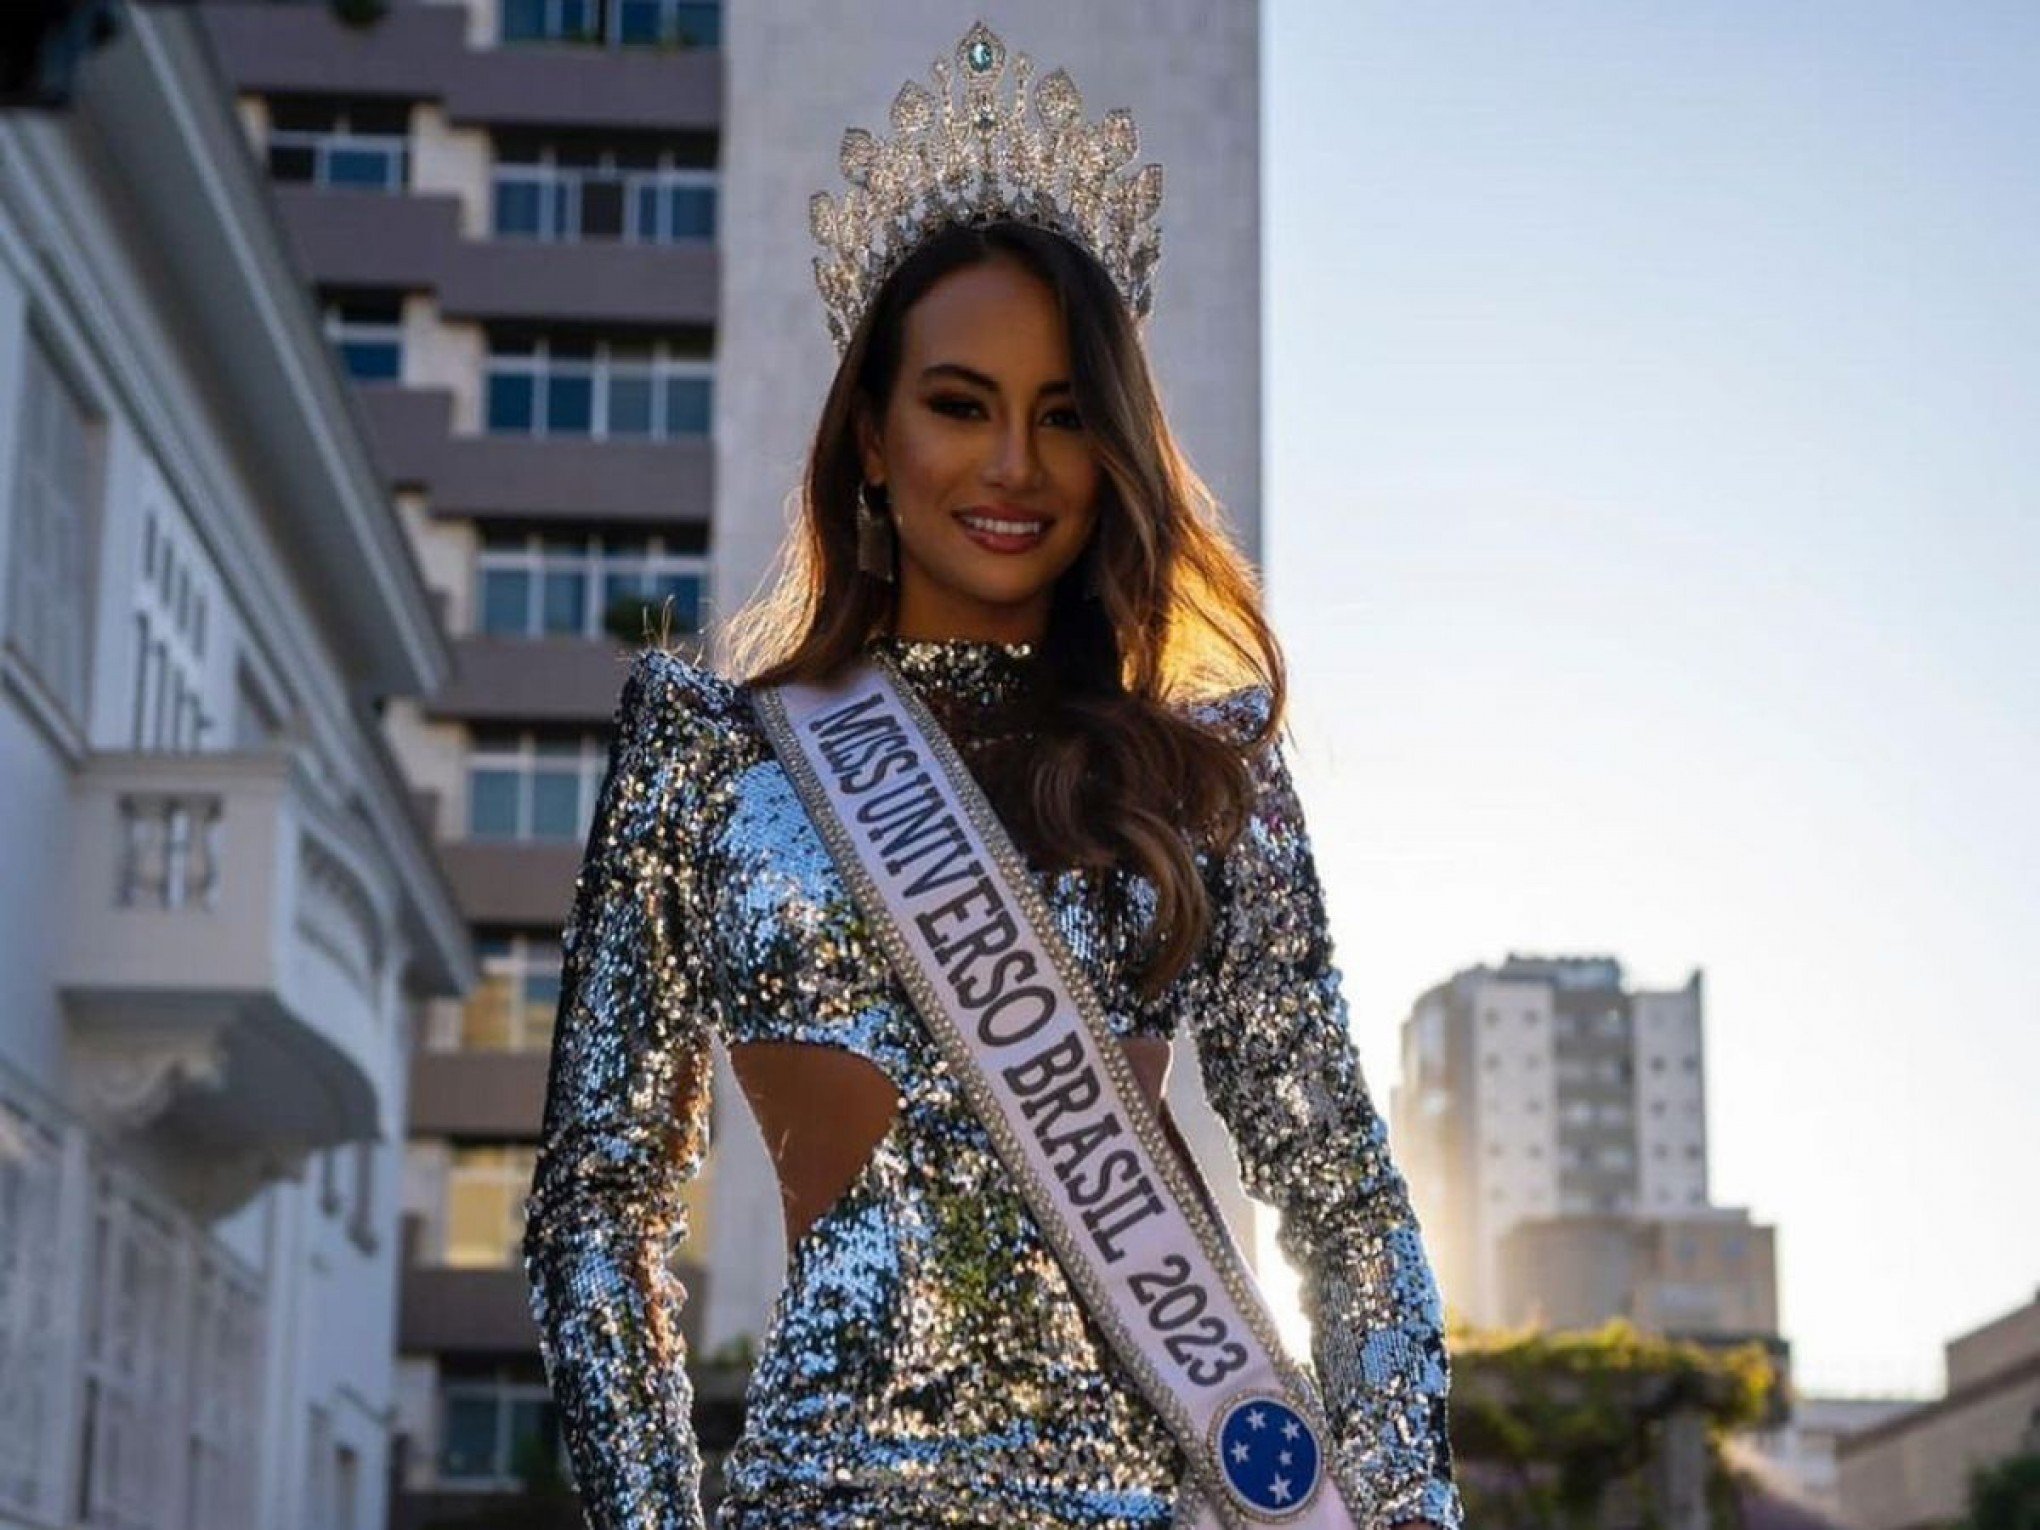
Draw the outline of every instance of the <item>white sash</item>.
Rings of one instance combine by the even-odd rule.
[[[763,727],[861,908],[1087,1307],[1179,1441],[1190,1464],[1175,1523],[1207,1530],[1277,1524],[1323,1530],[1354,1530],[1364,1495],[1339,1479],[1314,1383],[1284,1352],[1249,1269],[1172,1147],[1010,839],[946,735],[883,654],[854,662],[829,686],[792,682],[754,695]]]

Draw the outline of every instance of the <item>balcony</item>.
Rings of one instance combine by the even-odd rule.
[[[574,725],[606,729],[612,721],[634,651],[607,639],[473,635],[454,639],[455,669],[452,681],[429,699],[424,708],[427,717],[519,724]],[[695,634],[674,634],[675,646],[692,659],[698,656],[701,641]]]
[[[459,232],[459,200],[443,195],[394,196],[283,183],[273,189],[288,235],[307,276],[320,285],[394,288],[436,292],[443,318],[488,321],[578,322],[613,327],[681,328],[714,326],[718,312],[719,254],[709,241],[663,244],[603,239],[544,241],[520,238],[464,239]]]
[[[675,440],[451,434],[451,395],[443,390],[361,383],[357,389],[378,461],[391,486],[427,489],[435,517],[535,518],[549,522],[626,523],[658,528],[689,521],[708,523],[713,505],[714,443],[706,437]]]
[[[151,1131],[186,1165],[190,1205],[223,1216],[315,1149],[378,1135],[379,1095],[398,954],[371,849],[346,815],[329,802],[300,747],[271,751],[174,755],[109,752],[93,755],[79,778],[78,835],[67,889],[69,943],[56,963],[79,1109],[107,1135]]]
[[[464,915],[471,923],[530,929],[563,927],[570,912],[571,896],[585,847],[579,840],[513,841],[459,840],[440,845],[440,856]]]
[[[541,1119],[550,1056],[546,1051],[434,1052],[420,1050],[412,1055],[409,1127],[412,1136],[509,1139],[536,1137]]]
[[[409,1265],[401,1271],[397,1341],[402,1354],[524,1355],[537,1349],[537,1334],[529,1310],[529,1287],[522,1268],[480,1269]],[[702,1315],[706,1311],[709,1276],[705,1266],[678,1261],[672,1267],[688,1294],[680,1315],[680,1328],[690,1347],[699,1350]]]
[[[443,102],[447,119],[454,124],[518,124],[626,129],[718,131],[723,118],[722,52],[718,49],[665,50],[533,44],[469,46],[466,7],[397,2],[378,23],[359,29],[342,24],[327,7],[210,2],[201,10],[223,72],[239,92],[390,95]]]

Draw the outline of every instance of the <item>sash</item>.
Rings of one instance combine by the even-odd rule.
[[[1272,1525],[1353,1530],[1367,1496],[1339,1479],[1315,1384],[1284,1352],[1252,1274],[1185,1163],[1175,1153],[1007,833],[941,728],[884,654],[854,660],[834,682],[759,688],[753,696],[764,729],[846,882],[1085,1305],[1180,1444],[1189,1463],[1175,1524],[1210,1530]]]

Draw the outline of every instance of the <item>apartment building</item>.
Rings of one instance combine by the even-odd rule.
[[[396,1409],[391,1326],[408,1061],[422,1008],[474,983],[468,933],[375,709],[441,687],[452,660],[420,570],[399,528],[208,51],[188,11],[130,8],[37,108],[0,110],[0,834],[9,848],[0,921],[0,1526],[190,1530],[366,1530],[383,1524]]]
[[[811,279],[808,195],[836,182],[836,146],[847,124],[879,127],[901,79],[924,74],[976,16],[927,0],[863,10],[846,26],[791,0],[733,6],[665,0],[388,0],[325,4],[204,0],[200,13],[332,344],[354,379],[353,403],[452,638],[452,674],[436,692],[385,710],[390,744],[433,807],[433,839],[479,952],[481,985],[426,1015],[413,1065],[398,1333],[402,1398],[399,1527],[478,1508],[516,1484],[530,1442],[550,1446],[556,1431],[528,1318],[518,1252],[556,1003],[560,930],[607,749],[606,729],[646,605],[672,600],[676,634],[691,643],[766,578],[834,358]],[[1092,113],[1136,106],[1146,155],[1168,164],[1170,221],[1150,342],[1175,421],[1251,549],[1259,547],[1259,7],[1230,0],[1142,0],[1106,11],[1058,0],[982,11],[1017,50],[1072,68]],[[710,1479],[785,1262],[778,1194],[766,1150],[719,1048],[709,1164],[688,1190],[692,1236],[676,1255]],[[1191,1066],[1176,1068],[1171,1099],[1246,1244],[1250,1212]]]
[[[1722,1338],[1776,1336],[1775,1232],[1753,1224],[1746,1210],[1712,1206],[1708,1189],[1702,974],[1696,969],[1681,988],[1663,991],[1625,987],[1620,961],[1608,956],[1537,957],[1512,953],[1503,964],[1468,968],[1420,996],[1402,1030],[1402,1079],[1390,1105],[1448,1303],[1476,1324],[1588,1326],[1618,1315],[1665,1333]]]

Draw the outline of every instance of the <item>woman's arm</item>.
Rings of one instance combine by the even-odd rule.
[[[1194,982],[1191,1015],[1206,1092],[1231,1133],[1246,1190],[1279,1210],[1278,1244],[1299,1272],[1314,1358],[1344,1479],[1359,1485],[1369,1499],[1353,1506],[1366,1530],[1425,1524],[1455,1530],[1463,1523],[1446,1426],[1450,1367],[1444,1343],[1441,1304],[1410,1202],[1362,1074],[1330,941],[1323,896],[1299,801],[1280,744],[1271,744],[1253,760],[1257,801],[1247,827],[1223,860],[1215,953]],[[1257,687],[1234,698],[1251,728],[1266,716],[1268,693]]]
[[[637,657],[621,691],[609,758],[563,938],[562,980],[537,1163],[526,1211],[525,1264],[543,1357],[588,1523],[597,1530],[701,1530],[700,1459],[691,1419],[692,1391],[679,1315],[687,1295],[666,1262],[689,1231],[680,1192],[704,1158],[710,1102],[713,987],[702,955],[692,866],[679,831],[704,747],[681,661],[650,649]]]

